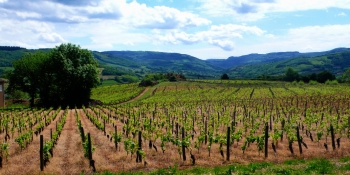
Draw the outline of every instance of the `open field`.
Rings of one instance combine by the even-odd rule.
[[[279,164],[283,167],[287,160],[299,160],[297,167],[308,169],[314,158],[332,159],[331,163],[343,168],[338,174],[349,173],[347,161],[339,161],[350,156],[350,120],[350,87],[346,85],[293,85],[289,83],[253,81],[197,81],[193,82],[163,83],[151,88],[140,88],[135,84],[101,87],[93,91],[93,98],[102,101],[105,105],[81,109],[17,110],[1,112],[0,137],[8,140],[1,139],[3,145],[8,144],[8,162],[3,153],[3,166],[0,170],[0,174],[40,174],[39,147],[39,135],[43,135],[47,144],[50,140],[50,130],[57,135],[52,153],[43,171],[46,174],[93,174],[88,158],[84,156],[85,149],[83,144],[80,126],[85,134],[90,133],[94,151],[91,158],[95,161],[96,172],[151,171],[176,165],[178,169],[190,169],[199,166],[203,167],[228,166],[232,165],[239,166],[258,162],[259,166],[266,165]],[[142,161],[136,164],[136,156],[141,155]],[[139,133],[143,142],[139,148]],[[310,159],[311,163],[301,161]],[[318,173],[310,170],[309,174]],[[267,132],[267,142],[264,140]]]

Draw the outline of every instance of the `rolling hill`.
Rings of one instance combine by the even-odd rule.
[[[327,70],[331,72],[336,75],[341,75],[346,69],[350,67],[350,50],[334,50],[329,52],[329,53],[324,55],[313,57],[298,57],[279,61],[261,64],[252,64],[241,66],[236,66],[231,68],[226,71],[232,78],[255,78],[262,74],[275,76],[284,74],[287,68],[291,67],[298,72],[303,75],[320,72],[324,70]]]
[[[97,60],[102,68],[107,67],[111,68],[115,68],[122,72],[126,74],[130,74],[130,72],[137,72],[138,75],[142,75],[146,73],[169,72],[182,73],[189,77],[193,77],[212,78],[221,74],[224,69],[211,65],[204,61],[195,57],[188,55],[176,53],[153,52],[147,51],[113,51],[99,52],[93,51],[93,55]],[[16,60],[21,58],[24,54],[31,53],[38,51],[47,51],[51,49],[42,49],[34,50],[17,47],[0,46],[0,78],[3,71],[7,68],[12,67],[12,62]]]
[[[108,59],[103,59],[96,58],[102,63],[114,63],[119,66],[120,62],[127,63],[124,60],[135,63],[131,66],[134,69],[139,69],[144,71],[153,72],[170,72],[183,73],[189,75],[197,75],[208,76],[217,75],[221,74],[224,69],[209,64],[205,61],[189,55],[176,53],[153,52],[149,51],[108,51],[100,53],[107,55]]]
[[[329,51],[308,53],[290,52],[280,52],[264,54],[252,54],[235,57],[230,57],[227,59],[218,59],[202,60],[189,55],[177,53],[171,53],[144,51],[109,51],[101,52],[93,51],[93,54],[99,63],[101,68],[107,68],[118,73],[108,75],[133,75],[139,78],[148,73],[167,72],[183,73],[190,78],[203,78],[216,79],[224,72],[228,73],[231,78],[255,78],[262,74],[269,75],[282,75],[288,67],[292,67],[301,74],[306,74],[328,70],[335,74],[340,74],[350,67],[350,48],[338,48]],[[18,47],[0,46],[0,77],[4,70],[12,66],[12,61],[19,59],[25,54],[40,51],[48,51],[51,49],[27,49]]]
[[[350,48],[337,48],[329,51],[319,52],[302,53],[298,52],[279,52],[263,54],[253,54],[245,55],[237,57],[232,56],[227,59],[210,59],[206,60],[206,62],[214,66],[216,66],[224,69],[228,69],[236,66],[249,65],[262,64],[280,61],[298,57],[305,57],[309,58],[324,55],[341,52],[350,50]]]

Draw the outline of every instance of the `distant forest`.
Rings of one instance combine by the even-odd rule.
[[[0,46],[0,50],[13,51],[24,49],[26,49],[21,47],[15,46]]]

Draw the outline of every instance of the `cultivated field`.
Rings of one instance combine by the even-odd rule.
[[[90,166],[87,150],[87,133],[90,133],[93,149],[92,158],[97,172],[150,171],[176,165],[181,169],[197,166],[211,167],[233,163],[268,162],[279,163],[290,159],[330,158],[350,156],[350,110],[350,87],[346,85],[295,85],[279,82],[245,81],[191,81],[193,82],[163,83],[151,88],[140,88],[135,84],[103,87],[94,90],[92,98],[103,101],[106,105],[80,109],[62,109],[36,110],[26,109],[1,112],[0,137],[3,160],[0,174],[40,174],[40,134],[44,139],[44,156],[48,161],[42,172],[48,174],[92,174],[94,169]],[[137,163],[137,156],[142,159]],[[6,150],[9,156],[6,161]]]

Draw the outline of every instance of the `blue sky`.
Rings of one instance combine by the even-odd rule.
[[[20,46],[32,49],[54,47],[62,43],[70,42],[95,51],[120,50],[151,51],[174,52],[192,55],[201,59],[216,58],[225,58],[253,53],[262,53],[288,51],[311,52],[328,50],[339,47],[350,47],[350,0],[344,0],[209,0],[33,0],[0,0],[0,45]]]

